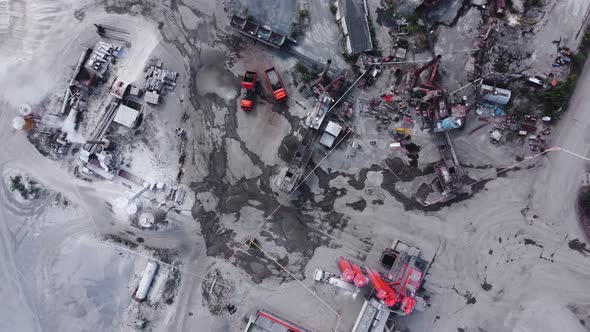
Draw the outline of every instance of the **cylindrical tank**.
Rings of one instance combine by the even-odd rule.
[[[129,199],[128,199],[125,197],[119,197],[114,201],[114,205],[118,208],[121,209],[125,209],[125,208],[129,203]]]
[[[367,270],[369,280],[370,280],[374,288],[376,293],[376,297],[380,299],[384,299],[386,298],[388,293],[381,282],[381,278],[375,272],[371,270]]]
[[[125,208],[126,213],[129,215],[133,215],[137,213],[138,209],[138,208],[137,204],[133,202],[129,202],[129,203]]]
[[[450,130],[459,128],[463,125],[463,121],[462,118],[450,117],[443,119],[441,126],[443,130]]]
[[[353,270],[352,269],[350,262],[347,261],[344,257],[340,257],[339,261],[339,265],[342,273],[342,279],[346,282],[350,283],[354,280],[355,274]]]
[[[149,261],[144,272],[144,274],[136,292],[135,297],[139,300],[144,300],[147,296],[149,289],[151,285],[156,272],[158,268],[158,263],[151,261]]]
[[[13,120],[13,128],[19,130],[23,130],[28,131],[33,130],[36,126],[36,125],[35,121],[30,118],[21,117],[19,116],[20,117],[15,117]]]
[[[363,274],[361,269],[358,265],[354,264],[351,263],[351,265],[352,269],[355,274],[355,276],[353,282],[356,287],[361,288],[365,286],[368,282],[368,278]]]
[[[148,228],[153,226],[155,221],[154,215],[151,213],[146,212],[146,213],[141,214],[139,218],[139,224],[143,227]]]
[[[362,274],[359,274],[355,276],[354,281],[353,281],[355,286],[359,288],[362,288],[367,285],[368,281],[368,279],[366,276]]]

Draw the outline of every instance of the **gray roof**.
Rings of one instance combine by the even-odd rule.
[[[339,0],[339,9],[348,33],[352,54],[354,54],[372,50],[373,46],[371,40],[371,36],[368,25],[368,18],[365,4],[365,0]]]

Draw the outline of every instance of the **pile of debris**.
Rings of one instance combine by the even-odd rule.
[[[164,88],[171,90],[176,86],[176,81],[178,76],[177,72],[167,70],[162,68],[162,63],[159,59],[154,66],[152,65],[146,68],[145,75],[146,81],[144,87],[147,91],[145,94],[145,102],[156,105],[159,104],[159,99]]]
[[[568,66],[571,62],[571,57],[574,53],[567,47],[560,47],[559,52],[558,50],[558,55],[555,60],[555,62],[551,65],[554,67]]]
[[[114,63],[119,56],[122,49],[120,46],[116,46],[102,41],[99,41],[93,51],[88,61],[87,66],[93,69],[101,76],[105,73],[108,68],[109,63]]]

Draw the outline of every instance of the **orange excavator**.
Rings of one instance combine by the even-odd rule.
[[[253,71],[246,71],[243,77],[241,84],[241,106],[242,110],[247,111],[251,111],[253,108],[255,96],[255,89],[256,85],[257,73]]]

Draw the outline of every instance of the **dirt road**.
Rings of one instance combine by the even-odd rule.
[[[546,168],[538,172],[536,183],[536,192],[534,203],[550,217],[564,224],[571,233],[579,230],[576,222],[577,216],[575,205],[575,201],[582,174],[586,172],[588,163],[582,159],[564,152],[550,154]],[[557,126],[556,134],[551,145],[563,148],[583,156],[588,156],[590,152],[590,115],[588,111],[590,103],[586,95],[590,88],[590,65],[586,63],[584,72],[579,79],[576,91],[571,100],[569,109]]]

